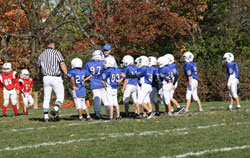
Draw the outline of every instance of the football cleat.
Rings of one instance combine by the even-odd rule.
[[[122,119],[121,115],[120,117],[116,118],[116,120],[121,120]]]
[[[87,116],[86,121],[94,120],[90,117],[88,117]]]
[[[160,116],[160,112],[158,111],[156,112],[155,113],[156,116]]]
[[[174,109],[174,114],[179,114],[183,112],[184,110],[184,108],[180,106],[180,107],[175,110]]]
[[[56,121],[60,121],[60,118],[58,114],[59,112],[54,109],[52,109],[50,113]]]
[[[45,118],[44,121],[45,122],[49,122],[49,118]]]
[[[228,111],[232,111],[232,108],[228,107],[227,110]]]
[[[172,116],[172,114],[167,112],[166,112],[161,116],[164,117]]]
[[[242,108],[238,106],[237,108],[236,106],[236,110],[238,110],[238,111]]]
[[[141,115],[137,113],[134,113],[134,119],[140,119],[141,117]]]
[[[150,119],[154,117],[155,113],[155,112],[152,111],[147,114],[147,119]]]
[[[5,118],[8,116],[5,114],[3,114],[2,117]]]

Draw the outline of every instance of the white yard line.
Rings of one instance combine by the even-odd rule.
[[[191,152],[180,155],[170,156],[171,157],[167,156],[163,156],[160,158],[183,158],[189,156],[199,156],[207,153],[211,153],[223,151],[239,150],[242,149],[250,148],[250,145],[245,145],[243,146],[227,147],[223,148],[213,149],[200,151],[198,152]]]
[[[20,129],[11,129],[10,132],[26,131],[29,130],[39,130],[58,127],[61,125],[53,125],[51,126],[37,127],[24,128]],[[62,125],[65,127],[66,126],[75,126],[82,125],[85,123],[68,123],[70,124],[66,124]],[[99,123],[104,121],[96,121],[94,122],[89,122],[86,124],[94,124]]]
[[[179,134],[185,135],[190,134],[186,131],[188,130],[196,128],[197,129],[205,129],[213,127],[218,127],[225,126],[227,125],[223,123],[221,124],[216,124],[205,126],[200,126],[188,128],[178,128],[169,130],[157,131],[144,131],[140,133],[103,133],[97,134],[102,137],[88,138],[75,139],[67,141],[50,142],[46,142],[32,145],[27,145],[10,148],[11,147],[0,149],[0,152],[5,151],[12,151],[29,148],[35,148],[43,146],[53,146],[63,144],[61,145],[68,144],[69,144],[77,142],[88,141],[92,141],[100,139],[114,138],[121,137],[137,136],[141,136],[157,134],[162,135],[171,132],[182,132],[177,134],[181,135]],[[238,122],[234,123],[229,125],[249,125],[250,123],[250,122]],[[190,154],[198,154],[196,153],[191,152],[186,154],[180,155],[178,156],[180,157],[184,155],[185,156],[190,156]],[[215,152],[215,148],[214,150],[210,150],[202,151],[203,154],[209,152]],[[235,149],[241,148],[243,147],[235,147]],[[225,151],[228,151],[228,148],[225,148]],[[71,124],[66,124],[69,125],[73,125]],[[40,128],[44,128],[46,127],[42,127]],[[30,128],[31,130],[34,128]],[[175,156],[176,157],[179,155]]]

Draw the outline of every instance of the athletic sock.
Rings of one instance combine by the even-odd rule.
[[[13,110],[16,116],[18,113],[17,106],[15,105],[16,106],[12,106]]]
[[[231,109],[232,107],[232,105],[227,106]]]
[[[237,107],[242,107],[239,105],[237,105]]]
[[[49,119],[48,112],[44,112],[44,119]]]
[[[178,110],[180,107],[180,105],[177,105]]]
[[[7,107],[3,106],[2,110],[4,111],[2,111],[3,115],[5,115],[7,110]]]
[[[57,105],[54,106],[55,111],[58,111],[59,110],[59,106]]]

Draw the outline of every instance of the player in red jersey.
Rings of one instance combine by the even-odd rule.
[[[20,78],[19,78],[17,86],[18,91],[18,95],[21,91],[21,97],[22,95],[24,105],[24,109],[23,111],[25,115],[28,115],[28,109],[33,105],[34,101],[33,97],[32,96],[33,81],[29,76],[29,71],[27,69],[23,69],[21,72]]]
[[[14,113],[17,117],[18,113],[17,106],[17,99],[16,84],[18,79],[18,75],[17,72],[12,70],[12,68],[11,63],[4,63],[2,70],[2,73],[0,73],[0,82],[3,86],[3,97],[4,101],[3,106],[3,117],[7,117],[6,112],[9,102],[9,98],[11,98],[12,106]]]

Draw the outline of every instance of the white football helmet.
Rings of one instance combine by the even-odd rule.
[[[138,66],[139,68],[144,66],[148,66],[149,64],[149,62],[148,57],[144,56],[140,56],[138,62]]]
[[[123,64],[121,65],[125,66],[132,65],[134,64],[134,58],[130,55],[125,55],[122,60]]]
[[[154,65],[157,65],[157,60],[154,56],[150,56],[149,58],[148,56],[149,66],[150,67]]]
[[[175,63],[174,62],[174,56],[171,54],[166,54],[165,57],[169,59],[169,64]]]
[[[158,64],[159,68],[161,68],[169,64],[169,59],[164,56],[160,56],[162,57],[159,57],[157,61],[157,66]]]
[[[182,61],[188,62],[192,62],[194,58],[194,55],[190,52],[185,52],[182,57],[181,60]]]
[[[105,69],[110,67],[114,67],[114,62],[113,58],[109,57],[108,57],[104,59],[104,63],[103,64]]]
[[[27,69],[23,69],[21,72],[20,77],[26,79],[30,78],[29,77],[29,71]],[[27,76],[24,76],[25,75]]]
[[[3,67],[2,68],[3,73],[7,74],[11,72],[12,71],[12,67],[11,63],[4,63]]]
[[[81,59],[79,58],[76,58],[72,59],[71,63],[71,67],[72,69],[77,68],[82,68],[83,63]]]
[[[104,56],[103,52],[99,50],[95,50],[92,54],[92,60],[104,60]]]
[[[234,61],[234,55],[232,53],[228,52],[224,54],[222,64],[229,63],[233,61]]]

